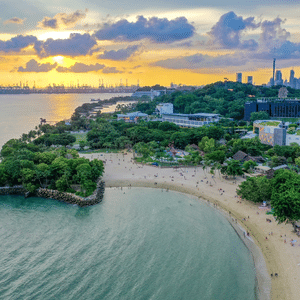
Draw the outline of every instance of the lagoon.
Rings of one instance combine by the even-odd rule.
[[[132,188],[114,189],[106,189],[103,202],[91,207],[81,208],[52,200],[37,198],[25,199],[19,196],[0,196],[0,252],[0,299],[9,299],[153,299],[158,300],[189,299],[229,299],[255,299],[255,270],[251,254],[229,223],[223,215],[197,198],[179,193],[162,191],[158,189]]]

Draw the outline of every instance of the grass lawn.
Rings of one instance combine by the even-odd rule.
[[[85,133],[79,133],[71,134],[76,137],[76,140],[74,144],[79,144],[80,141],[85,141],[86,143],[87,139],[87,132],[83,132]]]
[[[260,123],[261,125],[270,126],[277,126],[281,123],[277,121],[270,121],[268,122],[264,122]]]
[[[97,149],[93,150],[79,151],[82,153],[122,153],[122,150],[118,149]]]

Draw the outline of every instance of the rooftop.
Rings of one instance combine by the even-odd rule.
[[[184,114],[174,113],[172,114],[162,114],[165,115],[177,116],[188,117],[218,117],[219,115],[220,114],[204,113],[188,114]]]

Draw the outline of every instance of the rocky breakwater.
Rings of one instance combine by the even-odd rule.
[[[27,191],[21,184],[20,186],[4,187],[0,187],[0,195],[25,195]]]
[[[39,188],[36,192],[36,196],[38,197],[45,198],[49,198],[65,202],[71,204],[75,204],[81,207],[88,206],[90,206],[101,202],[102,201],[105,189],[105,183],[104,181],[100,179],[97,183],[97,185],[96,189],[92,195],[88,197],[85,198],[71,193],[61,192],[60,191],[43,188]]]

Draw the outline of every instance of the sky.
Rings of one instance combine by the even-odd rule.
[[[103,81],[104,85],[126,84],[135,86],[138,81],[141,86],[159,84],[168,86],[172,83],[186,85],[204,85],[225,79],[235,81],[237,71],[243,73],[243,83],[247,76],[253,76],[255,84],[267,83],[272,75],[272,60],[276,57],[276,68],[282,71],[284,79],[289,79],[289,73],[292,68],[295,72],[295,77],[300,77],[300,0],[229,0],[225,1],[217,0],[172,0],[153,0],[149,1],[133,0],[103,1],[91,0],[12,0],[8,1],[0,0],[0,86],[26,84],[38,87],[56,84],[67,86],[81,84],[96,86]]]

